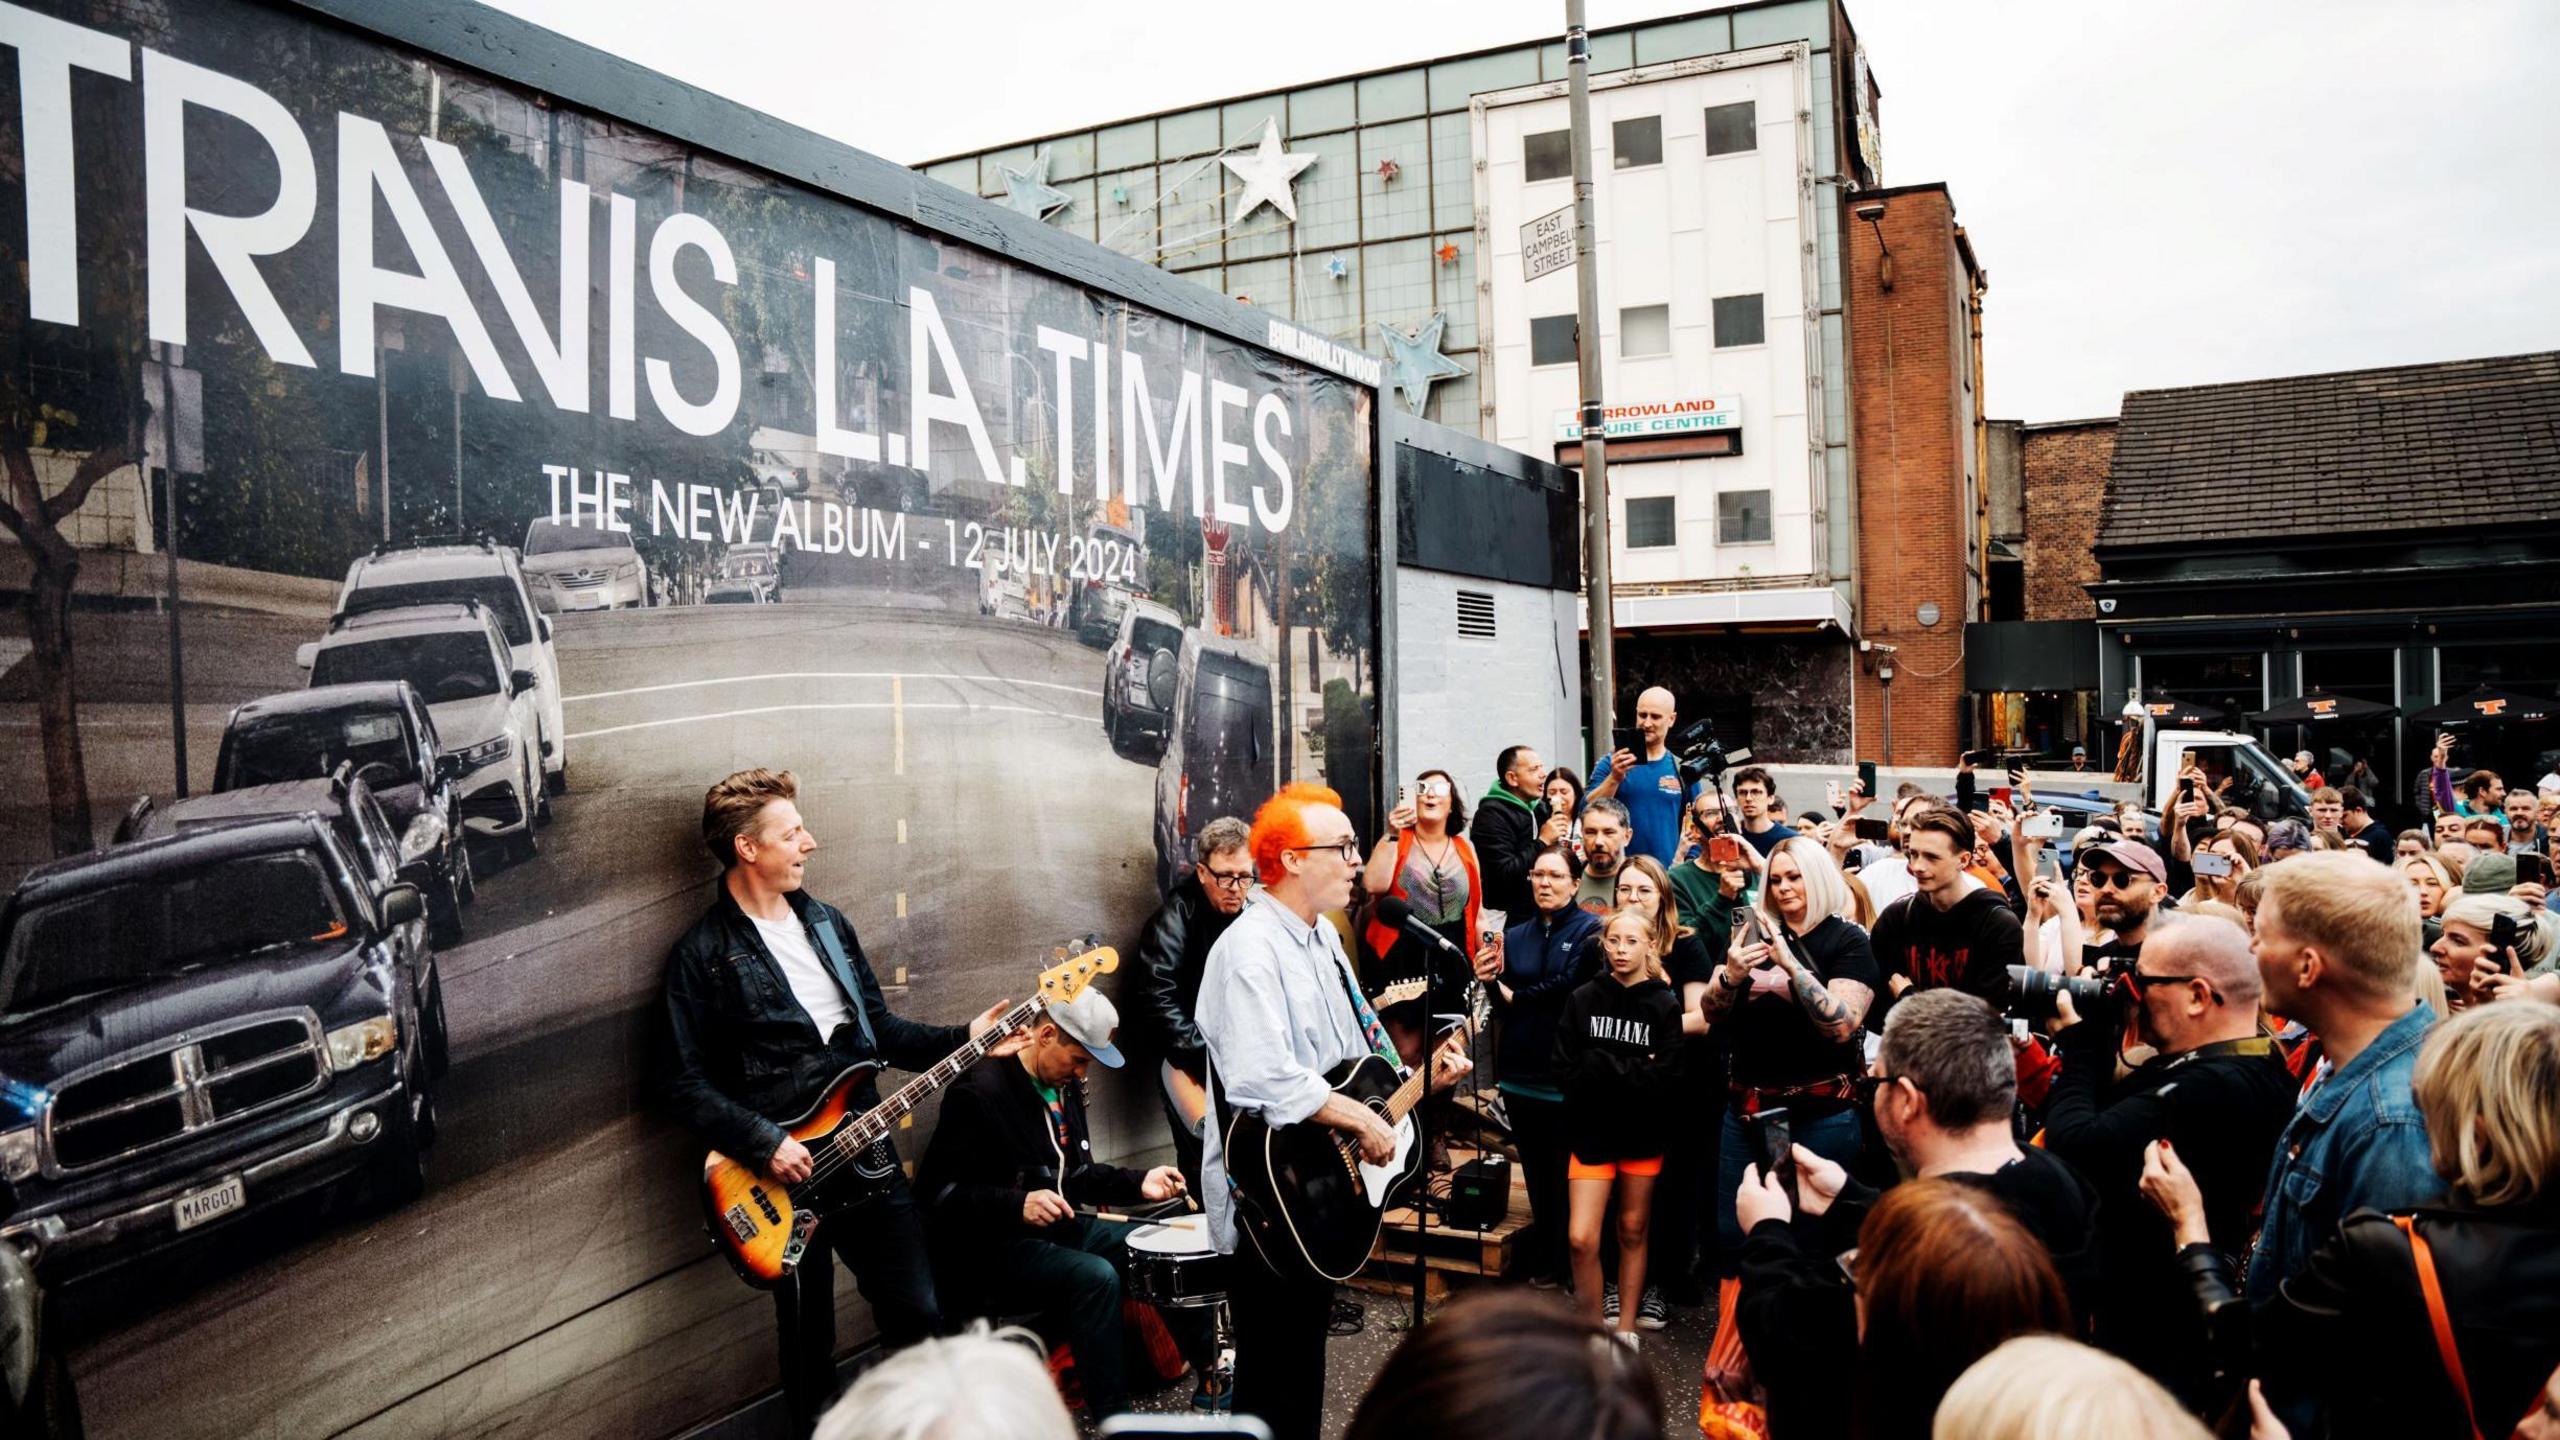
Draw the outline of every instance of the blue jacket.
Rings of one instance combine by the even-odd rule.
[[[1503,983],[1511,987],[1512,1001],[1498,1006],[1502,1019],[1497,1056],[1497,1080],[1502,1087],[1528,1087],[1531,1093],[1560,1096],[1554,1063],[1555,1027],[1573,990],[1593,973],[1584,963],[1589,953],[1588,942],[1601,926],[1598,917],[1571,905],[1559,913],[1536,913],[1505,931]]]
[[[2418,1050],[2433,1019],[2432,1012],[2419,1005],[2383,1031],[2368,1047],[2322,1081],[2299,1107],[2278,1140],[2265,1193],[2263,1221],[2247,1275],[2246,1293],[2253,1304],[2266,1303],[2285,1280],[2300,1272],[2316,1249],[2335,1238],[2346,1215],[2364,1209],[2398,1213],[2438,1201],[2446,1187],[2432,1167],[2424,1121],[2412,1087]]]

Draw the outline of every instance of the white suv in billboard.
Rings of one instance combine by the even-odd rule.
[[[478,602],[495,621],[511,652],[509,670],[526,669],[537,677],[531,701],[538,720],[537,749],[549,794],[567,789],[568,761],[559,666],[550,621],[541,614],[527,588],[517,552],[484,536],[461,539],[425,539],[379,546],[351,565],[334,610],[339,617],[431,603]]]
[[[591,520],[584,524],[546,516],[532,520],[524,538],[521,567],[535,603],[545,613],[601,609],[639,608],[646,605],[649,592],[646,566],[627,533],[611,530]]]
[[[443,754],[454,756],[461,772],[456,782],[464,828],[472,835],[503,840],[515,857],[528,859],[538,848],[536,829],[549,810],[537,749],[537,679],[530,669],[516,665],[495,616],[475,602],[434,604],[340,616],[323,640],[303,648],[312,686],[407,681],[427,704]]]

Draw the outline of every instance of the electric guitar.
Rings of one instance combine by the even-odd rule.
[[[849,1114],[852,1094],[885,1066],[869,1061],[846,1068],[807,1111],[784,1125],[785,1132],[812,1152],[813,1170],[804,1180],[787,1185],[713,1150],[705,1158],[701,1191],[707,1227],[717,1247],[744,1281],[759,1289],[772,1289],[793,1274],[821,1217],[821,1204],[854,1198],[885,1180],[898,1163],[889,1139],[899,1121],[914,1112],[924,1100],[959,1077],[1014,1032],[1034,1022],[1049,1006],[1070,1002],[1098,976],[1117,970],[1117,953],[1086,938],[1077,952],[1041,974],[1035,995],[1013,1008],[997,1023],[862,1114]]]
[[[1388,1199],[1417,1174],[1416,1131],[1408,1113],[1424,1094],[1426,1066],[1399,1083],[1395,1067],[1373,1054],[1340,1063],[1325,1075],[1331,1089],[1376,1111],[1396,1133],[1396,1152],[1384,1166],[1362,1161],[1354,1136],[1313,1120],[1274,1129],[1253,1112],[1239,1112],[1226,1133],[1223,1152],[1246,1235],[1275,1270],[1344,1281],[1359,1270],[1378,1240]]]

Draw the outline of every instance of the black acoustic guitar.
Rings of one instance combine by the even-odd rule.
[[[1400,1082],[1395,1067],[1374,1054],[1341,1063],[1325,1075],[1334,1092],[1371,1107],[1396,1131],[1397,1147],[1391,1162],[1379,1167],[1361,1161],[1354,1136],[1312,1120],[1273,1129],[1251,1112],[1240,1112],[1225,1136],[1225,1165],[1236,1188],[1241,1227],[1274,1270],[1345,1281],[1362,1267],[1378,1239],[1389,1200],[1419,1170],[1415,1128],[1407,1114],[1424,1093],[1424,1067]]]

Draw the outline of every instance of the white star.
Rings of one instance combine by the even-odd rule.
[[[1376,327],[1388,350],[1386,366],[1390,387],[1403,395],[1408,412],[1423,415],[1431,385],[1438,380],[1464,376],[1471,372],[1439,349],[1447,322],[1446,312],[1435,312],[1428,321],[1411,334],[1392,324],[1380,321]]]
[[[1049,183],[1048,178],[1052,158],[1050,148],[1038,148],[1028,169],[1000,166],[1006,192],[1001,201],[1007,208],[1044,221],[1054,212],[1070,203],[1072,196]]]
[[[1314,153],[1284,153],[1276,119],[1267,116],[1263,133],[1255,152],[1247,157],[1221,156],[1223,165],[1246,183],[1236,216],[1238,223],[1249,217],[1258,206],[1267,202],[1293,222],[1298,218],[1292,186],[1295,177],[1318,159]]]

